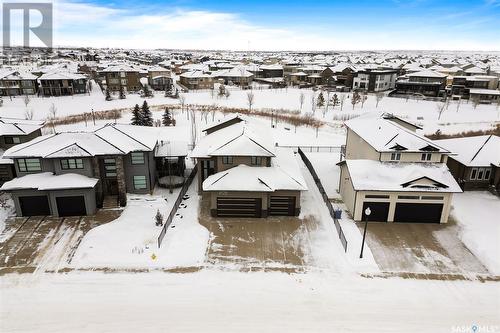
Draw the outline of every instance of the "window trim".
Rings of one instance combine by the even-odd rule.
[[[421,161],[431,161],[432,157],[432,153],[422,153],[421,156]]]
[[[134,175],[132,181],[133,179],[133,185],[135,190],[147,189],[148,188],[147,183],[147,177],[144,175]],[[141,187],[138,187],[138,185],[135,179],[140,177],[141,179],[144,178],[144,185],[140,184]],[[142,181],[141,182],[142,184]]]
[[[392,154],[391,152],[390,160],[393,161],[400,161],[401,157],[401,153],[399,152],[393,152]]]
[[[35,172],[42,171],[42,168],[41,159],[37,158],[22,158],[20,159],[16,159],[17,167],[18,165],[18,170],[21,172]],[[35,161],[37,161],[38,165],[38,168],[30,170],[27,162],[28,160]],[[22,167],[21,165],[21,161],[24,165]],[[30,162],[31,164],[32,166],[34,162]]]
[[[222,156],[222,163],[226,165],[230,165],[233,164],[234,160],[233,162],[233,156]]]
[[[251,165],[260,166],[262,165],[262,157],[260,156],[251,156]],[[260,163],[257,163],[258,162]]]
[[[131,164],[134,165],[144,165],[145,163],[145,156],[144,152],[131,152],[131,157],[130,155],[131,160]],[[137,154],[141,154],[142,158],[142,162],[137,162],[137,158],[135,158],[136,160],[136,162],[134,162],[134,154],[137,155]]]
[[[60,161],[60,165],[62,170],[79,170],[84,169],[84,164],[83,159],[79,158],[68,158],[64,159],[61,159]],[[74,161],[75,168],[71,167],[70,166],[70,162],[68,161]],[[63,163],[65,160],[67,163],[67,167],[64,166]],[[81,167],[78,167],[79,164],[78,161],[81,161]]]

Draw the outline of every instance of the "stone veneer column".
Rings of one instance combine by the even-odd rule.
[[[124,165],[123,160],[123,156],[117,156],[116,159],[116,171],[117,175],[118,191],[118,199],[121,207],[122,206],[126,206],[127,197],[126,196],[126,183]]]
[[[92,168],[93,172],[93,176],[99,180],[96,185],[96,203],[97,207],[101,208],[103,204],[103,196],[104,198],[103,189],[103,184],[100,170],[99,161],[97,157],[93,157],[91,160]]]

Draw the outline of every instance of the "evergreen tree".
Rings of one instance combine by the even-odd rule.
[[[153,119],[152,114],[146,101],[145,100],[141,108],[142,124],[144,126],[153,126]]]
[[[150,90],[148,85],[146,85],[148,84],[144,85],[143,92],[145,97],[152,97],[152,91]]]
[[[169,109],[167,108],[166,107],[163,115],[162,118],[162,124],[165,126],[175,126],[175,121],[172,117],[172,115]]]
[[[139,126],[143,125],[143,121],[142,117],[141,110],[138,104],[136,104],[133,109],[132,114],[132,119],[131,124],[134,125],[139,125]]]
[[[337,94],[334,94],[332,101],[333,107],[334,107],[340,104],[339,98],[338,98]]]
[[[165,97],[170,97],[172,94],[172,85],[168,83],[165,86]]]
[[[323,107],[325,103],[325,100],[322,92],[320,92],[317,99],[317,106],[319,107]]]
[[[123,86],[121,86],[120,89],[119,94],[119,98],[121,99],[125,99],[126,97],[125,92]]]

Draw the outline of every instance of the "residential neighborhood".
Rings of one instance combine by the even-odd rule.
[[[500,72],[499,7],[495,1],[443,2],[432,1],[295,2],[135,2],[109,3],[83,0],[52,3],[2,3],[3,35],[0,58],[0,332],[500,332]]]

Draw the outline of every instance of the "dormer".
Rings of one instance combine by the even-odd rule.
[[[400,184],[404,188],[418,189],[427,190],[435,190],[441,188],[448,188],[448,186],[440,182],[433,180],[433,179],[426,176],[422,176],[422,177],[417,178],[407,182]]]

